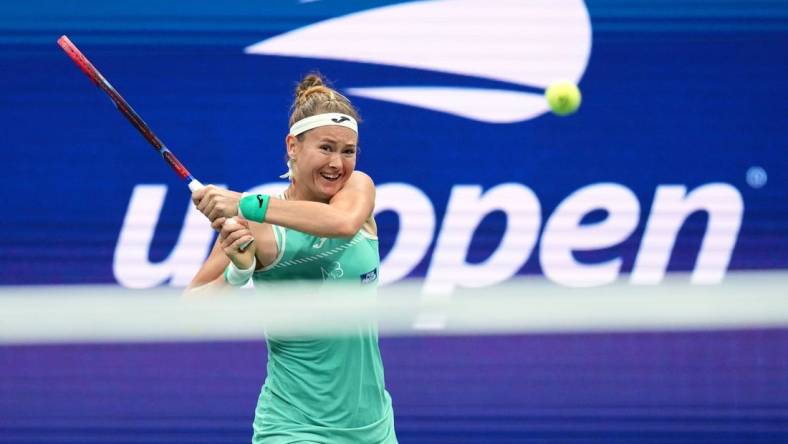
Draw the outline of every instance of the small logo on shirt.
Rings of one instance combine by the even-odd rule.
[[[326,268],[320,266],[323,280],[338,280],[344,276],[344,271],[338,261],[334,261]]]
[[[378,276],[378,272],[377,268],[373,269],[373,270],[363,274],[360,276],[361,284],[364,285],[369,284],[377,280]]]

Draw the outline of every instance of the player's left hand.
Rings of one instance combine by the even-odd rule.
[[[221,231],[222,228],[225,222],[228,218],[222,216],[215,219],[211,222],[211,226],[216,232]]]
[[[234,218],[230,218],[225,220],[219,233],[219,242],[223,250],[229,259],[240,269],[245,269],[250,267],[255,256],[256,250],[253,234],[249,229],[247,221]]]
[[[208,185],[192,193],[192,200],[198,210],[202,213],[212,222],[212,226],[217,230],[221,229],[221,224],[215,224],[216,220],[220,218],[229,218],[237,215],[238,205],[242,194],[237,192],[220,188],[213,185]]]

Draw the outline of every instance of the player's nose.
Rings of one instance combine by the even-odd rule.
[[[331,155],[329,162],[329,166],[334,168],[341,169],[342,163],[341,158],[339,153],[335,153]]]

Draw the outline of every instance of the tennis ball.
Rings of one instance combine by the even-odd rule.
[[[544,93],[549,106],[553,113],[560,116],[566,116],[576,112],[580,105],[582,100],[582,96],[580,91],[574,83],[566,81],[559,81],[551,84]]]

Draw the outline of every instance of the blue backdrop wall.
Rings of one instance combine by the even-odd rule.
[[[322,72],[362,110],[360,168],[376,180],[384,282],[421,276],[439,292],[485,275],[488,284],[516,275],[543,275],[561,285],[599,285],[615,281],[659,284],[667,272],[691,272],[693,282],[718,284],[735,271],[788,269],[787,167],[788,122],[788,4],[784,1],[575,0],[518,2],[448,0],[427,2],[322,0],[118,2],[112,1],[0,1],[0,118],[2,134],[0,285],[107,283],[134,287],[185,286],[210,248],[213,236],[206,222],[191,210],[188,190],[56,45],[57,37],[67,33],[200,180],[240,190],[281,186],[287,117],[295,81],[313,69]],[[644,442],[785,442],[788,438],[788,338],[783,328],[745,331],[541,335],[471,338],[385,338],[381,344],[401,443]],[[0,346],[0,443],[65,442],[248,442],[256,395],[264,378],[265,345],[257,342]],[[584,103],[577,114],[562,119],[547,112],[541,91],[559,75],[580,84]]]
[[[1,245],[0,284],[120,283],[132,286],[184,285],[211,244],[205,225],[187,225],[188,192],[128,123],[71,63],[54,42],[62,33],[70,36],[199,179],[241,190],[276,181],[283,170],[283,144],[293,86],[303,74],[318,69],[351,97],[362,111],[360,168],[370,174],[388,197],[379,214],[384,263],[394,280],[460,264],[443,264],[434,257],[442,228],[453,229],[446,216],[454,187],[476,185],[483,195],[501,184],[517,184],[536,194],[536,228],[523,228],[500,207],[480,214],[470,242],[444,246],[464,252],[466,263],[479,265],[508,244],[503,241],[508,221],[512,237],[536,235],[531,249],[508,273],[543,273],[550,246],[542,245],[552,214],[576,192],[589,189],[580,226],[612,223],[611,204],[630,191],[638,200],[612,211],[638,211],[637,219],[597,246],[571,249],[577,262],[592,265],[620,259],[620,273],[633,271],[650,216],[673,212],[654,208],[660,186],[681,186],[685,190],[678,202],[690,202],[682,215],[675,245],[665,244],[669,271],[695,270],[703,235],[712,232],[711,248],[730,260],[705,271],[787,268],[785,206],[786,118],[785,51],[788,8],[784,2],[701,4],[690,2],[567,2],[538,20],[548,29],[564,26],[561,17],[588,14],[589,38],[570,31],[547,34],[567,37],[555,43],[534,37],[540,33],[498,17],[501,38],[476,38],[497,27],[446,2],[447,20],[465,20],[469,34],[450,40],[454,28],[436,24],[433,35],[418,36],[424,48],[407,48],[414,40],[405,27],[399,33],[371,32],[368,47],[387,42],[380,58],[401,63],[367,63],[358,51],[326,58],[281,55],[245,53],[247,47],[291,31],[294,47],[310,44],[296,33],[331,18],[357,16],[397,2],[277,1],[260,5],[249,2],[76,2],[3,2],[0,32],[3,94],[0,114],[4,123],[3,230],[9,234]],[[531,116],[495,121],[488,109],[534,105],[550,76],[539,71],[575,76],[585,96],[580,112],[566,119],[552,116],[539,103]],[[525,102],[470,101],[409,107],[401,89],[392,100],[378,100],[352,90],[403,86],[505,91],[525,97]],[[142,234],[124,244],[124,218],[131,216],[134,191],[166,191],[166,198],[141,193],[149,202],[136,228]],[[179,237],[192,248],[185,263],[170,263],[154,280],[128,278],[174,256]],[[731,229],[721,234],[709,226],[715,198],[741,200],[741,206],[718,208]],[[428,205],[407,209],[410,200],[391,184],[424,193]],[[398,239],[412,239],[410,256],[385,259]],[[488,54],[479,64],[502,66],[498,71],[460,66],[467,57]],[[619,184],[612,197],[593,191],[598,184]],[[345,34],[333,33],[339,42],[357,41],[352,27]],[[404,220],[421,211],[428,213],[422,225]],[[710,184],[722,185],[706,195],[692,192]],[[458,115],[463,109],[479,109],[477,119]],[[521,53],[494,52],[496,47],[522,49]],[[363,26],[365,17],[341,24]],[[553,230],[563,228],[557,215]],[[467,45],[468,35],[480,46]]]

